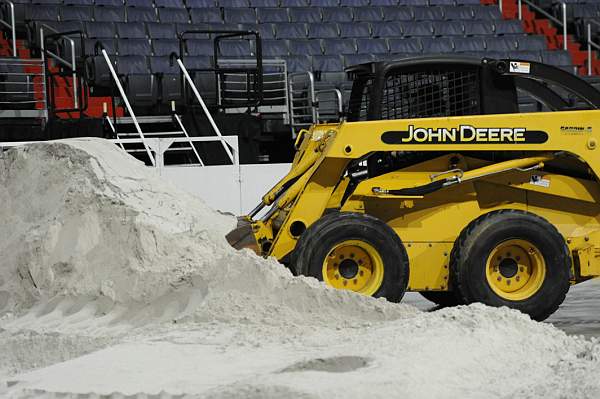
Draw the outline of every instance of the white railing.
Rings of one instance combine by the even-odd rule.
[[[182,58],[177,57],[176,60],[179,67],[187,84],[189,85],[197,100],[201,106],[205,115],[209,121],[211,126],[221,143],[231,162],[234,163],[234,157],[231,151],[226,142],[223,138],[224,137],[221,133],[206,105],[196,86],[181,59]]]
[[[586,25],[587,41],[587,75],[590,76],[592,75],[592,48],[596,50],[600,50],[600,45],[596,43],[592,40],[591,28],[592,24],[600,27],[600,23],[593,20],[589,20]]]
[[[561,3],[562,17],[562,21],[544,10],[529,0],[518,0],[519,19],[522,19],[522,4],[525,4],[556,24],[560,27],[562,27],[563,35],[563,49],[566,50],[568,49],[567,14],[567,4],[563,2]],[[499,1],[500,8],[502,11],[502,0]]]
[[[300,129],[309,127],[317,121],[316,98],[314,87],[315,80],[312,71],[295,73],[289,75],[290,117],[290,123],[294,138],[297,134],[296,129]]]
[[[9,29],[10,29],[11,33],[12,45],[12,49],[13,57],[18,57],[17,48],[16,34],[15,15],[15,7],[13,2],[8,0],[0,0],[0,6],[7,10],[8,16],[9,16],[8,21],[4,20],[5,19],[0,19],[0,24],[4,26]]]
[[[101,51],[104,58],[108,66],[110,72],[115,84],[126,107],[134,125],[141,141],[150,160],[152,165],[155,166],[156,164],[155,159],[139,124],[136,116],[132,108],[118,76],[107,53],[104,47]]]

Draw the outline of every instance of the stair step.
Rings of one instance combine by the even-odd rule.
[[[140,116],[136,117],[138,124],[149,123],[172,123],[172,115],[166,115],[164,116]],[[117,124],[133,124],[133,118],[129,116],[123,117],[117,119]]]
[[[168,132],[143,132],[144,136],[148,137],[161,136],[171,137],[176,136],[185,136],[185,133],[182,131],[172,131]],[[118,133],[119,136],[128,137],[134,136],[138,136],[140,135],[136,132],[129,132],[125,133]]]

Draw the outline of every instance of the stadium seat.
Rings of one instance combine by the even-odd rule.
[[[415,38],[397,39],[392,38],[388,40],[389,47],[391,53],[421,53],[422,49],[421,43],[419,39]]]
[[[139,106],[151,106],[157,104],[158,94],[158,83],[154,75],[150,74],[146,57],[138,55],[120,56],[117,62],[118,74],[124,76],[125,88],[128,97],[134,107]]]
[[[371,0],[370,4],[373,6],[375,6],[394,7],[398,5],[398,0]]]
[[[370,62],[374,60],[372,55],[370,54],[348,54],[342,56],[344,67],[346,68],[351,66]]]
[[[219,54],[225,57],[236,58],[250,58],[253,54],[250,44],[250,40],[239,40],[228,39],[219,41]]]
[[[128,55],[139,55],[148,56],[152,54],[152,49],[150,43],[148,39],[119,39],[118,42],[118,50],[119,56]]]
[[[363,22],[379,22],[383,20],[382,9],[379,7],[354,7],[353,9],[354,21]]]
[[[118,22],[115,24],[117,36],[122,39],[141,39],[147,37],[146,28],[144,24],[140,22],[136,23],[132,22],[128,23]]]
[[[340,0],[340,6],[351,7],[367,7],[371,4],[369,0]]]
[[[226,8],[244,8],[249,7],[249,2],[246,0],[217,0],[219,7]]]
[[[288,12],[291,22],[303,22],[312,23],[321,22],[322,19],[320,9],[315,7],[304,8],[297,7],[299,8],[290,8]]]
[[[311,0],[311,5],[317,7],[336,7],[340,4],[339,3],[340,0]]]
[[[197,8],[193,8],[195,9],[190,9],[190,15],[192,23],[219,23],[223,21],[220,9],[211,8],[203,9]]]
[[[402,35],[407,37],[418,36],[432,36],[434,33],[433,23],[430,21],[422,21],[416,22],[418,21],[412,22],[407,21],[402,23]]]
[[[190,19],[188,12],[185,8],[178,9],[172,8],[160,8],[157,10],[158,14],[158,18],[161,23],[189,23]]]
[[[185,8],[185,5],[184,0],[154,0],[154,3],[157,8],[171,8],[180,9]]]
[[[511,36],[516,39],[517,45],[518,50],[546,50],[547,46],[546,41],[544,37],[539,35],[534,35],[532,36]],[[511,37],[510,35],[505,37]]]
[[[371,36],[371,24],[367,22],[342,22],[338,24],[340,31],[340,37],[345,38],[366,38]],[[374,27],[379,24],[373,24]]]
[[[212,56],[214,53],[214,47],[213,40],[207,39],[186,39],[186,45],[187,55],[192,56]]]
[[[158,22],[157,18],[157,14],[153,8],[128,7],[126,9],[127,22],[142,22],[140,21],[149,22]]]
[[[514,38],[506,36],[500,37],[490,37],[486,38],[486,50],[491,51],[514,51],[517,47],[517,43]]]
[[[378,38],[380,39],[356,39],[357,53],[360,54],[378,54],[387,53],[389,50],[388,43],[386,39]],[[409,42],[413,39],[400,39]]]
[[[403,28],[402,30],[403,23],[397,22],[385,21],[387,22],[382,22],[372,25],[372,33],[373,37],[383,38],[392,37],[401,37],[403,34]]]
[[[298,39],[307,37],[307,33],[306,24],[294,23],[289,23],[285,24],[275,24],[276,37],[279,39]]]
[[[214,0],[186,0],[186,4],[188,8],[192,9],[196,8],[200,9],[204,8],[209,9],[215,7],[216,7],[216,1]]]
[[[498,7],[494,6],[490,6],[482,5],[478,6],[474,5],[469,7],[473,10],[473,19],[484,19],[499,20],[503,18],[500,12]]]
[[[382,7],[382,11],[383,15],[385,21],[406,21],[413,20],[414,16],[411,7]]]
[[[153,39],[152,44],[153,54],[156,56],[168,56],[174,52],[178,54],[180,53],[179,40],[175,39]]]
[[[350,8],[326,7],[322,8],[323,22],[352,22],[353,18],[352,9]]]
[[[279,0],[250,0],[250,7],[256,8],[271,7],[278,7],[279,5]]]
[[[414,19],[418,21],[429,20],[439,20],[443,19],[444,14],[442,8],[440,7],[418,6],[420,7],[414,7],[412,8]]]
[[[262,51],[263,57],[267,58],[271,58],[287,56],[289,52],[286,40],[272,40],[266,39],[268,40],[262,40],[261,44],[262,46]]]
[[[465,35],[488,35],[494,31],[494,26],[493,21],[489,20],[470,20],[468,21],[464,21],[464,29]]]
[[[325,55],[355,54],[356,52],[356,45],[354,39],[323,39],[322,42],[323,51]]]
[[[87,38],[114,38],[116,35],[116,30],[115,25],[111,22],[85,22],[84,26],[85,32]]]
[[[449,53],[454,51],[453,39],[445,37],[447,38],[422,38],[421,40],[422,50],[424,54],[432,54]]]
[[[286,9],[280,8],[257,8],[256,12],[259,23],[276,23],[289,22],[289,17]]]
[[[515,20],[495,20],[494,23],[494,33],[499,35],[504,34],[524,34],[523,27],[521,21]]]
[[[439,36],[460,36],[464,35],[464,26],[463,22],[459,21],[433,21],[433,25],[434,35]]]
[[[459,7],[444,7],[444,20],[452,20],[465,21],[473,19],[474,14],[470,7],[463,7],[457,6]]]
[[[312,69],[312,58],[313,57],[309,56],[290,55],[282,58],[286,61],[288,73],[297,73],[311,71]]]
[[[166,24],[151,22],[146,24],[146,25],[150,39],[167,39],[176,38],[177,34],[176,26],[172,24]]]
[[[126,22],[126,9],[122,6],[106,6],[104,7],[94,7],[94,20],[99,22],[103,21],[108,22]],[[137,21],[131,21],[134,22],[139,22]]]
[[[94,6],[66,6],[61,8],[61,21],[92,21],[94,18]],[[118,21],[118,19],[111,19],[111,21]]]
[[[339,35],[339,28],[337,24],[331,23],[313,23],[307,25],[308,33],[308,38],[337,38]]]
[[[309,0],[280,0],[280,7],[284,7],[288,8],[293,7],[307,7],[311,4]]]
[[[290,55],[322,55],[323,52],[320,40],[309,39],[307,40],[290,40],[289,45]]]
[[[254,9],[248,8],[228,8],[224,10],[224,21],[230,23],[257,23],[257,18]]]
[[[94,3],[97,6],[123,6],[123,1],[121,0],[95,0]]]
[[[486,50],[486,43],[484,39],[480,37],[471,37],[469,38],[453,38],[454,47],[455,52],[482,52]]]

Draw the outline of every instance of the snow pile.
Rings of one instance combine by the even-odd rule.
[[[213,398],[339,397],[352,398],[406,397],[415,398],[457,397],[468,398],[600,398],[600,344],[571,337],[549,325],[536,323],[518,312],[475,305],[427,313],[409,307],[326,288],[312,278],[296,278],[276,262],[230,248],[223,236],[234,224],[233,218],[213,212],[201,201],[165,183],[151,171],[104,140],[82,139],[31,145],[10,150],[0,157],[0,254],[0,397],[68,397],[68,393],[92,393],[91,397],[119,392],[114,397],[141,393],[140,397],[166,392],[163,396],[187,394]]]
[[[140,306],[153,303],[172,318],[187,316],[187,320],[246,318],[262,319],[285,317],[297,322],[293,309],[326,320],[344,308],[345,317],[370,315],[370,319],[381,319],[400,315],[400,310],[382,301],[366,301],[359,297],[333,290],[326,290],[313,279],[294,279],[286,269],[274,261],[266,261],[249,252],[237,252],[226,243],[223,235],[235,225],[235,218],[212,211],[200,200],[166,183],[151,169],[144,166],[107,141],[96,139],[80,139],[19,147],[4,154],[0,166],[0,219],[6,227],[0,231],[0,311],[20,312],[40,303],[45,305],[42,314],[51,311],[46,304],[50,299],[80,297],[86,303],[94,300],[99,308],[98,313],[107,313],[117,304],[135,308],[138,322],[156,312],[155,308],[143,310]],[[70,308],[80,307],[80,300],[59,305]],[[338,304],[336,311],[328,312],[332,304]]]

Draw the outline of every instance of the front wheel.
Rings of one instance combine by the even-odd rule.
[[[296,273],[314,277],[337,289],[348,290],[369,296],[384,297],[392,302],[399,302],[405,293],[409,276],[408,259],[405,248],[397,234],[387,224],[372,216],[353,213],[331,213],[320,219],[302,234],[292,257],[292,262]]]
[[[471,223],[461,234],[455,244],[451,258],[451,270],[454,282],[465,303],[480,302],[492,306],[507,306],[528,314],[535,320],[543,320],[556,311],[565,298],[570,286],[569,279],[571,260],[564,239],[554,226],[544,219],[531,213],[515,210],[502,210],[483,215]]]

